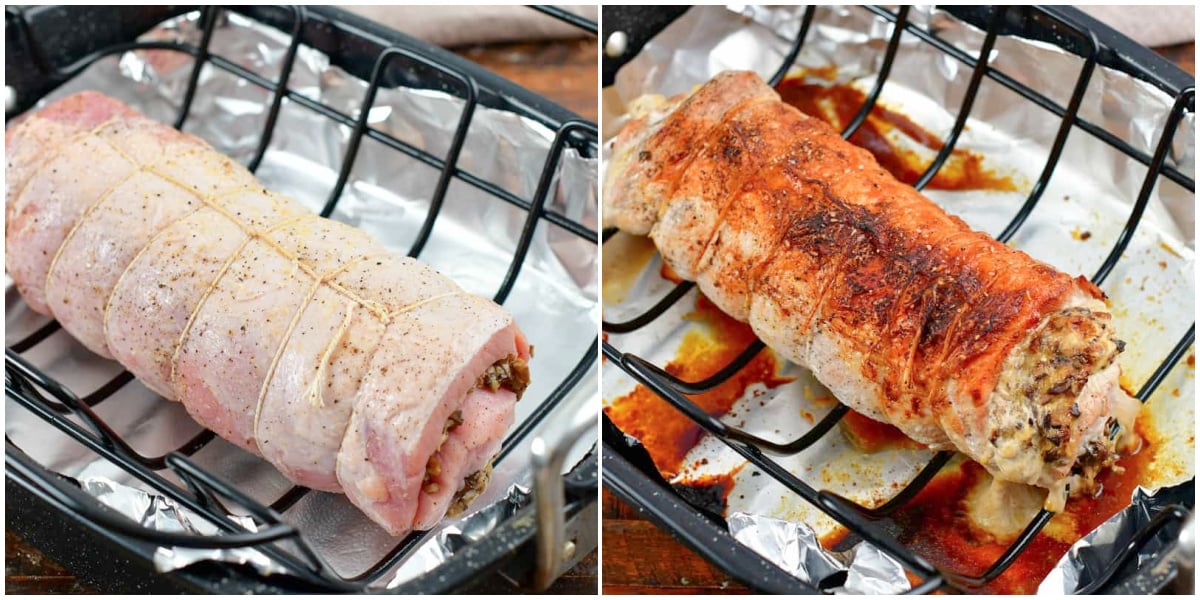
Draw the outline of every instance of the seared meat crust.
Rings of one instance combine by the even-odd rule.
[[[974,230],[886,172],[865,149],[852,146],[828,125],[785,104],[756,75],[725,72],[697,90],[689,99],[669,104],[670,115],[631,121],[636,134],[622,132],[614,143],[604,192],[605,220],[635,233],[643,233],[645,215],[657,215],[648,230],[669,268],[692,281],[723,311],[749,324],[766,343],[791,360],[809,368],[844,403],[873,418],[893,424],[915,440],[937,449],[958,449],[984,465],[996,478],[1052,489],[1047,506],[1059,506],[1073,477],[1078,491],[1117,455],[1114,428],[1129,433],[1133,419],[1115,416],[1130,401],[1118,387],[1115,358],[1124,345],[1115,337],[1103,293],[1083,277],[1072,277]]]

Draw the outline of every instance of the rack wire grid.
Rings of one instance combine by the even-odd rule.
[[[1099,287],[1114,269],[1139,224],[1156,183],[1165,177],[1194,194],[1194,179],[1166,162],[1179,124],[1185,113],[1194,113],[1194,86],[1173,90],[1174,102],[1152,156],[1142,152],[1111,132],[1078,116],[1080,105],[1104,47],[1095,32],[1077,23],[1069,14],[1055,8],[1023,7],[1024,15],[1085,59],[1065,107],[976,57],[989,55],[998,35],[1013,34],[1009,8],[984,9],[975,17],[986,21],[986,34],[979,55],[973,56],[909,20],[909,6],[892,11],[882,6],[865,6],[868,11],[894,24],[874,85],[860,110],[841,133],[846,140],[865,122],[888,78],[902,35],[912,35],[973,70],[954,123],[943,146],[913,187],[921,191],[947,161],[967,121],[980,85],[985,77],[1062,119],[1047,160],[1029,194],[997,239],[1008,243],[1036,207],[1056,167],[1069,134],[1075,129],[1093,136],[1149,168],[1121,234],[1091,281]],[[877,523],[909,502],[953,457],[952,451],[939,451],[899,493],[877,507],[869,508],[828,491],[821,490],[780,466],[769,454],[795,454],[813,445],[832,429],[850,409],[840,403],[800,438],[784,444],[758,437],[713,417],[686,397],[715,388],[747,365],[766,346],[760,339],[753,342],[731,362],[703,381],[683,381],[646,359],[622,351],[605,339],[601,347],[607,363],[624,371],[762,471],[860,537],[885,552],[921,580],[909,593],[928,593],[942,588],[969,591],[991,582],[1011,566],[1054,515],[1043,508],[999,558],[981,573],[958,573],[939,568],[887,532]],[[604,486],[643,508],[649,498],[628,481],[637,469],[621,455],[619,430],[605,415]],[[1160,514],[1136,535],[1136,543],[1126,547],[1100,577],[1086,586],[1082,593],[1096,592],[1106,586],[1136,552],[1166,527],[1180,525],[1190,512],[1184,507],[1174,506]],[[602,322],[602,331],[614,334],[632,333],[654,321],[695,287],[693,281],[677,284],[646,312],[624,322]],[[697,532],[683,532],[672,525],[689,516],[677,508],[656,510],[652,517],[727,570],[739,559],[716,549]],[[1134,396],[1144,403],[1195,342],[1194,321]],[[793,578],[764,560],[757,584],[780,591],[817,593],[819,589]],[[805,8],[797,37],[769,83],[772,87],[781,82],[802,48],[815,14],[815,6]],[[1136,75],[1151,82],[1160,81],[1143,67]],[[603,239],[606,243],[616,231],[604,230]],[[709,530],[709,537],[725,532]]]
[[[335,184],[320,214],[327,218],[337,206],[364,137],[440,170],[431,204],[408,255],[418,258],[437,220],[449,184],[455,179],[528,213],[505,276],[492,299],[503,305],[519,275],[537,225],[543,221],[592,243],[599,234],[581,222],[545,208],[560,156],[570,146],[585,156],[596,157],[597,131],[595,124],[578,118],[563,118],[536,106],[536,97],[497,77],[481,78],[412,39],[409,46],[385,47],[375,55],[362,107],[372,107],[378,89],[419,76],[465,101],[446,156],[435,156],[368,125],[368,109],[347,115],[287,87],[299,47],[313,30],[328,35],[330,15],[349,19],[345,13],[296,6],[274,9],[268,22],[262,9],[203,7],[200,42],[124,41],[91,52],[66,66],[55,67],[26,18],[26,8],[6,8],[6,18],[39,73],[54,83],[69,80],[102,58],[135,50],[165,50],[181,53],[195,59],[174,128],[182,129],[198,92],[201,70],[208,64],[273,94],[256,152],[246,166],[255,172],[268,149],[283,99],[353,129]],[[337,573],[296,527],[283,521],[281,515],[311,491],[297,485],[267,502],[250,497],[189,458],[216,437],[207,429],[165,455],[142,456],[92,410],[135,378],[126,370],[85,396],[65,387],[23,356],[61,328],[54,320],[6,348],[5,395],[99,456],[107,459],[158,493],[211,523],[220,531],[216,536],[148,529],[107,509],[72,483],[39,465],[6,435],[6,475],[61,512],[99,528],[113,539],[155,546],[210,549],[255,548],[287,569],[293,578],[251,579],[249,590],[360,592],[375,584],[427,537],[428,532],[415,532],[402,539],[374,565],[349,577]],[[484,95],[551,128],[555,134],[531,200],[519,197],[497,184],[458,168],[456,163],[475,110]],[[531,538],[530,519],[516,515],[468,552],[459,552],[432,571],[390,592],[438,592],[468,582],[505,560],[533,561],[521,546]],[[290,39],[277,81],[271,81],[208,49],[220,15],[230,9],[288,33]],[[497,465],[549,415],[596,364],[598,339],[594,339],[572,370],[564,374],[556,388],[507,437],[494,461]],[[564,509],[570,517],[596,502],[596,448],[565,480],[570,501]],[[534,7],[544,13],[595,34],[597,24],[553,7]],[[257,529],[252,531],[230,518],[230,503],[254,519]],[[183,482],[182,487],[163,476],[167,470]],[[169,17],[192,9],[175,7]],[[365,49],[382,42],[366,39]],[[521,514],[534,512],[533,502]],[[339,32],[353,40],[354,33]]]

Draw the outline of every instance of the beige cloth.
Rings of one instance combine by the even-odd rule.
[[[553,18],[527,6],[374,6],[344,6],[352,12],[422,40],[445,47],[502,42],[529,41],[578,37],[591,35],[581,29]],[[564,9],[596,21],[598,9],[596,5],[559,5]]]
[[[353,12],[428,42],[448,47],[485,43],[579,37],[587,34],[576,27],[563,23],[525,6],[390,6],[374,5],[345,7]],[[1195,6],[1132,6],[1098,5],[1077,7],[1143,45],[1153,47],[1189,42],[1195,39]],[[596,5],[569,5],[561,7],[595,21],[598,13]]]
[[[1106,6],[1078,6],[1084,12],[1124,34],[1140,44],[1151,48],[1195,41],[1195,6]]]

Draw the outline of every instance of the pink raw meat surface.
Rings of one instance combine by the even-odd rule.
[[[146,118],[107,96],[85,91],[21,119],[6,132],[6,261],[16,286],[35,311],[55,317],[69,333],[97,354],[117,359],[150,388],[169,399],[180,401],[197,421],[238,446],[264,457],[298,485],[342,493],[394,536],[434,526],[454,504],[474,497],[512,421],[524,374],[503,380],[501,388],[483,384],[493,365],[520,365],[530,358],[528,346],[508,311],[491,301],[468,293],[427,265],[389,251],[361,230],[313,215],[297,202],[264,189],[251,174],[198,139]]]

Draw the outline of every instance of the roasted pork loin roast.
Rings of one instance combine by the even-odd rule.
[[[913,439],[935,449],[955,449],[978,461],[998,480],[1049,489],[1044,506],[1060,510],[1068,494],[1094,492],[1096,475],[1137,442],[1132,425],[1140,406],[1120,388],[1117,356],[1121,349],[1103,293],[1084,278],[1071,277],[970,227],[886,172],[867,151],[847,143],[830,126],[789,106],[753,72],[724,72],[689,95],[674,98],[646,97],[634,102],[630,119],[613,140],[604,178],[604,225],[651,237],[668,267],[692,282],[722,310],[747,324],[770,348],[811,371],[843,403],[876,420],[892,424]]]

